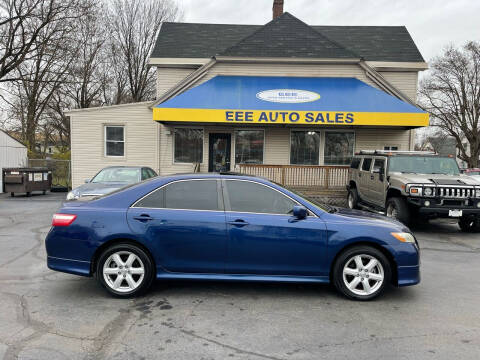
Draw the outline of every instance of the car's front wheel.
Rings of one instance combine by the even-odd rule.
[[[404,198],[398,197],[392,197],[387,200],[386,205],[386,216],[392,218],[401,222],[406,225],[410,225],[411,218],[410,211],[407,203]]]
[[[463,232],[480,232],[480,217],[476,216],[464,216],[466,217],[462,217],[458,220],[458,224],[460,228]]]
[[[154,278],[154,266],[152,261],[145,251],[138,246],[127,243],[120,243],[107,248],[101,254],[97,263],[96,274],[96,278],[105,289],[111,294],[118,297],[132,297],[140,294],[149,288]]]
[[[358,246],[348,249],[340,254],[334,265],[332,277],[333,283],[337,290],[347,297],[356,300],[370,300],[380,295],[390,282],[392,270],[388,260],[382,252],[373,247],[367,246]]]

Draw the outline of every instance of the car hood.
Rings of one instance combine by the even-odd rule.
[[[462,175],[454,175],[432,174],[419,174],[403,173],[396,172],[388,175],[396,177],[395,179],[406,184],[410,183],[423,184],[428,184],[449,185],[480,185],[479,179],[478,181],[472,176]]]
[[[79,196],[98,195],[104,195],[110,193],[123,187],[129,185],[129,183],[123,182],[110,182],[108,183],[87,183],[78,187],[73,190],[75,194]]]
[[[357,220],[361,222],[375,222],[376,225],[383,226],[395,227],[400,231],[407,232],[411,232],[405,225],[398,221],[381,214],[364,211],[345,208],[336,208],[334,215],[345,217],[353,220]]]

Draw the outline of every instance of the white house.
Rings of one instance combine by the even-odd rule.
[[[26,166],[27,162],[27,147],[12,137],[2,130],[0,130],[0,174],[4,174],[3,173],[3,168],[19,167]],[[0,193],[3,192],[3,175],[2,176],[2,182],[0,185]]]

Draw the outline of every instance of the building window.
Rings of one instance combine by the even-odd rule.
[[[124,156],[125,137],[124,136],[124,126],[105,126],[105,156],[115,156],[120,157]]]
[[[384,146],[384,150],[389,151],[396,151],[398,150],[398,146]]]
[[[264,135],[264,130],[235,130],[235,164],[263,164]]]
[[[333,132],[327,131],[325,134],[324,163],[326,165],[349,165],[351,162],[353,156],[355,140],[355,136],[354,132]]]
[[[292,131],[291,134],[290,164],[309,165],[319,165],[319,153],[320,137],[320,133],[316,131]]]
[[[203,159],[203,129],[179,128],[175,129],[174,144],[174,162],[181,163],[201,163]]]

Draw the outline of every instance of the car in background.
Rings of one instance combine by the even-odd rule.
[[[85,180],[85,184],[74,189],[67,194],[67,200],[74,200],[88,196],[98,196],[107,194],[117,190],[125,186],[132,184],[158,176],[154,170],[148,167],[122,166],[114,166],[110,167],[107,167],[101,170],[90,180]]]
[[[153,178],[108,195],[83,201],[66,202],[52,220],[52,227],[46,239],[47,261],[49,269],[85,276],[94,276],[107,291],[117,297],[129,297],[145,291],[154,279],[163,280],[182,279],[248,281],[274,281],[320,283],[333,283],[339,292],[352,299],[367,300],[377,297],[390,284],[397,286],[416,285],[420,280],[418,243],[409,229],[399,222],[377,214],[322,205],[265,179],[235,174],[200,174],[196,173]]]
[[[480,182],[480,168],[471,168],[469,169],[465,169],[463,172],[464,174],[472,177],[478,181]]]

